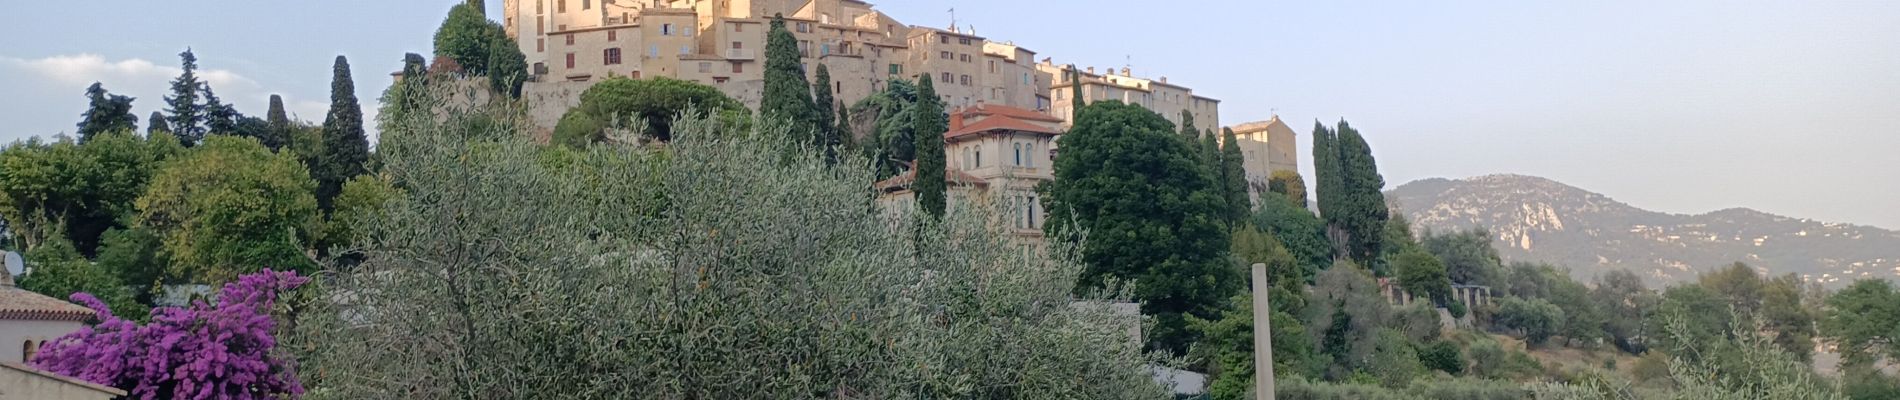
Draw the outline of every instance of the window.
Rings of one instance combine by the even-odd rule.
[[[535,1],[536,10],[536,14],[545,14],[544,6],[544,2],[540,1]]]
[[[963,62],[967,63],[971,62],[971,57],[967,54],[960,54],[960,61]]]
[[[976,146],[974,155],[975,161],[975,168],[981,168],[982,166],[981,148]]]
[[[801,57],[811,57],[810,46],[810,41],[800,41],[798,45]]]
[[[735,32],[744,32],[744,28],[745,24],[739,23],[735,23],[734,25],[733,23],[734,31]]]
[[[565,35],[565,44],[571,46],[575,44],[575,36],[576,35],[572,34]]]
[[[1026,72],[1022,74],[1022,81],[1024,85],[1028,85],[1032,84],[1031,77],[1029,73]]]
[[[672,24],[661,24],[661,32],[662,36],[671,36],[672,34],[673,28]]]
[[[805,22],[799,22],[795,24],[797,33],[810,33],[810,27],[809,23]]]
[[[744,72],[743,63],[739,62],[732,62],[731,65],[733,74],[738,74]]]
[[[834,93],[842,94],[842,81],[833,82],[836,87],[835,86]]]
[[[1027,228],[1032,229],[1037,229],[1036,217],[1038,200],[1035,196],[1028,196],[1028,203],[1026,206],[1026,217],[1028,221]]]
[[[617,31],[613,30],[606,31],[608,41],[617,41]]]
[[[970,86],[972,80],[970,75],[961,75],[960,78],[960,83],[965,86]],[[967,104],[967,99],[966,102]]]
[[[889,75],[902,75],[902,66],[899,64],[892,63],[894,64],[889,64]]]
[[[690,37],[694,36],[695,31],[694,27],[689,25],[682,28],[682,34],[686,37]]]
[[[1028,143],[1024,145],[1025,161],[1025,166],[1032,168],[1036,167],[1035,158],[1036,155],[1034,147],[1034,143]]]
[[[940,58],[945,59],[951,59],[952,57],[951,53],[947,51],[941,51],[940,54]]]
[[[566,0],[557,0],[557,4],[556,13],[566,13],[566,4],[567,4]]]
[[[733,41],[732,43],[731,41],[732,47],[730,48],[735,49],[742,49],[743,47],[743,42],[737,41]]]
[[[546,40],[543,38],[537,38],[536,41],[536,52],[546,52],[545,45]]]
[[[679,54],[683,55],[691,53],[691,49],[690,45],[683,45],[680,49],[680,50]]]
[[[700,62],[698,65],[698,69],[700,73],[711,73],[711,62]]]
[[[968,38],[959,38],[959,44],[966,45],[970,45],[972,44],[972,40]]]
[[[939,38],[941,43],[944,44],[948,44],[950,43],[949,38],[950,37],[940,34],[939,33],[938,38]]]
[[[566,53],[565,62],[566,60],[566,68],[570,69],[574,69],[576,65],[576,61],[575,54],[570,52],[571,53]]]
[[[621,49],[617,48],[611,48],[603,50],[603,65],[618,65],[622,63]]]
[[[537,16],[537,25],[536,29],[537,33],[542,34],[546,34],[545,25],[545,17],[541,17]]]
[[[947,84],[953,82],[953,77],[951,73],[945,72],[940,74],[940,81]]]
[[[988,62],[990,73],[996,73],[998,72],[997,65],[995,60],[989,60]]]
[[[582,0],[582,9],[584,10],[591,9],[591,0]]]
[[[830,49],[830,45],[827,43],[820,43],[820,56],[831,54]]]
[[[830,24],[832,19],[830,13],[824,13],[820,15],[820,22],[824,24]]]
[[[648,55],[648,57],[658,57],[659,50],[657,45],[650,45]]]
[[[23,357],[22,362],[30,361],[37,353],[40,347],[39,344],[32,340],[28,340],[23,343],[22,351]]]
[[[1013,143],[1013,148],[1014,152],[1013,156],[1014,164],[1012,165],[1019,166],[1023,166],[1023,147],[1021,143]]]

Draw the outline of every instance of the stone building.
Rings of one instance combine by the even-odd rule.
[[[95,317],[95,313],[89,308],[15,287],[13,278],[4,271],[0,269],[0,363],[24,363],[37,353],[41,346],[64,335],[84,328],[84,323]]]
[[[1191,113],[1195,127],[1220,133],[1219,100],[1195,94],[1191,88],[1170,82],[1166,77],[1151,79],[1135,77],[1131,68],[1123,67],[1118,71],[1111,67],[1099,72],[1095,67],[1077,67],[1080,74],[1081,95],[1086,102],[1115,100],[1144,107],[1159,114],[1177,126],[1181,124],[1182,111]],[[1074,83],[1067,71],[1070,65],[1058,64],[1051,59],[1045,59],[1036,65],[1039,72],[1052,78],[1050,113],[1073,123],[1072,97]]]
[[[1049,62],[1037,63],[1038,53],[1009,41],[995,41],[952,27],[941,29],[905,24],[860,0],[504,0],[503,26],[526,55],[531,71],[528,93],[576,96],[594,82],[613,76],[640,78],[659,76],[708,83],[755,109],[762,97],[764,52],[769,21],[780,14],[798,42],[807,73],[815,73],[815,65],[824,64],[831,74],[834,99],[850,104],[884,88],[889,80],[930,76],[948,108],[993,104],[1037,111],[1067,119],[1066,102],[1054,99],[1067,91],[1056,87],[1059,69]],[[1193,94],[1190,89],[1166,81],[1135,78],[1126,67],[1120,73],[1090,74],[1083,80],[1090,100],[1111,99],[1147,106],[1177,123],[1182,109],[1194,112],[1197,127],[1218,128],[1218,101]],[[567,99],[549,99],[549,104],[573,103]]]
[[[1007,227],[1028,250],[1041,249],[1046,215],[1035,186],[1054,179],[1053,162],[1057,137],[1063,132],[1061,119],[1032,110],[1008,106],[979,104],[950,111],[949,130],[943,134],[945,143],[947,192],[952,204],[962,201],[998,206]],[[915,178],[914,170],[876,184],[880,194],[879,202],[888,210],[914,207],[916,194],[910,190]]]
[[[1265,193],[1272,174],[1277,171],[1297,171],[1298,157],[1295,132],[1274,114],[1269,120],[1239,124],[1230,128],[1235,132],[1237,141],[1244,159],[1243,164],[1251,198],[1257,202],[1260,193]]]

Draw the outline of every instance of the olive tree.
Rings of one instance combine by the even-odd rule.
[[[309,398],[521,399],[544,398],[1165,398],[1144,369],[1161,359],[1143,352],[1128,332],[1137,323],[1094,301],[1077,302],[1069,295],[1082,268],[1063,248],[1052,249],[1053,261],[1033,257],[1012,244],[981,205],[957,206],[940,221],[929,221],[908,211],[874,208],[869,161],[857,158],[832,167],[815,155],[787,157],[787,152],[816,152],[786,138],[787,123],[759,121],[740,131],[702,114],[673,122],[674,141],[661,148],[608,144],[579,149],[534,145],[522,136],[478,131],[520,129],[523,123],[466,124],[455,121],[482,111],[451,110],[447,119],[417,118],[400,121],[386,146],[385,174],[407,194],[384,202],[380,218],[364,221],[357,241],[361,264],[326,276],[292,340],[302,352]]]

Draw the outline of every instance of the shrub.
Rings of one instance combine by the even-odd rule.
[[[538,147],[517,135],[461,131],[452,113],[445,123],[423,118],[401,122],[403,134],[390,136],[384,170],[407,194],[391,202],[382,219],[364,225],[363,264],[324,281],[322,289],[349,302],[313,304],[296,330],[313,398],[377,398],[396,393],[416,399],[626,398],[1017,398],[1153,399],[1167,396],[1144,370],[1158,361],[1126,333],[1137,323],[1086,297],[1079,306],[1071,293],[1081,269],[1065,247],[1051,247],[1052,261],[1024,255],[992,221],[994,211],[977,205],[953,207],[940,222],[928,222],[905,211],[875,209],[869,168],[835,167],[786,140],[785,123],[763,122],[744,132],[727,131],[714,121],[691,117],[674,124],[675,140],[663,149],[608,144],[579,150]]]
[[[1465,366],[1465,359],[1456,344],[1448,341],[1437,341],[1420,347],[1419,352],[1419,360],[1426,368],[1441,371],[1455,375],[1462,373]]]

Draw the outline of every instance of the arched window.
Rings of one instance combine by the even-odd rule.
[[[32,340],[28,340],[24,342],[22,351],[23,357],[20,361],[24,363],[31,361],[38,351],[41,344]]]

